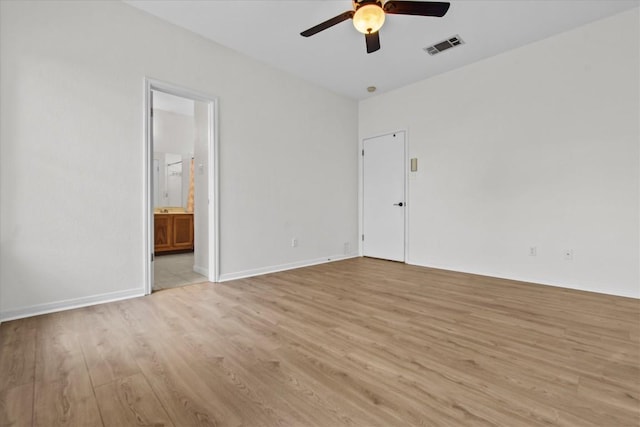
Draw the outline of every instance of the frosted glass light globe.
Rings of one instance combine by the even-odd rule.
[[[353,24],[358,31],[364,34],[369,34],[377,32],[382,26],[385,20],[385,14],[382,8],[376,4],[367,4],[358,8],[353,17]]]

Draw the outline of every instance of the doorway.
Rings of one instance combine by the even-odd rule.
[[[145,293],[150,294],[153,290],[172,286],[172,281],[177,285],[207,281],[218,282],[218,212],[217,99],[211,96],[156,80],[145,79],[145,193],[144,197],[145,245]]]
[[[363,174],[363,182],[362,186],[363,198],[362,247],[364,256],[404,262],[406,258],[405,249],[406,200],[405,196],[406,176],[405,131],[388,134],[363,140],[362,162]]]

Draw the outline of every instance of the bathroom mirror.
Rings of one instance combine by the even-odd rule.
[[[187,208],[190,179],[190,169],[191,155],[185,154],[154,152],[154,208],[167,207],[180,207]]]

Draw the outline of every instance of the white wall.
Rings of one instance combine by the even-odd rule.
[[[0,2],[0,122],[0,317],[8,318],[59,308],[143,293],[143,80],[146,76],[220,97],[220,174],[221,272],[229,275],[328,258],[341,253],[345,241],[357,246],[357,103],[294,78],[118,2],[19,2]],[[289,243],[293,234],[299,238],[300,246],[292,249]]]
[[[639,248],[639,23],[638,8],[574,30],[368,100],[360,102],[360,139],[406,127],[409,132],[409,157],[419,158],[419,171],[409,176],[409,263],[620,295],[640,297]],[[574,261],[563,260],[564,249],[574,249]],[[528,256],[530,246],[537,246],[537,257]]]
[[[159,152],[185,154],[192,153],[195,139],[194,117],[161,110],[155,110],[153,123],[154,127],[154,151]]]

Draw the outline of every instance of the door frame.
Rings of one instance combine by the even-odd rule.
[[[153,180],[153,152],[151,106],[151,91],[156,90],[207,104],[207,120],[208,174],[207,178],[208,196],[208,208],[207,212],[208,228],[208,280],[212,282],[219,282],[219,151],[218,98],[204,93],[151,78],[145,77],[143,98],[144,102],[143,120],[144,124],[143,159],[143,234],[144,286],[145,295],[151,294],[154,280],[154,233]]]
[[[408,201],[409,197],[409,167],[410,167],[408,147],[409,133],[407,128],[394,130],[360,138],[358,149],[359,157],[358,168],[359,186],[358,190],[359,216],[359,231],[358,238],[359,256],[363,257],[363,242],[362,238],[364,231],[363,227],[364,225],[364,157],[363,153],[365,140],[394,134],[400,132],[404,132],[404,199],[405,206],[404,213],[404,263],[408,263],[409,257],[409,205]]]

